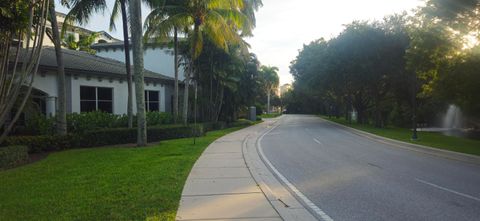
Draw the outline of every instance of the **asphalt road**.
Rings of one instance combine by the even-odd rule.
[[[363,137],[314,116],[300,115],[286,115],[280,121],[280,125],[265,135],[260,142],[265,155],[281,174],[318,207],[334,220],[436,220],[480,220],[480,165],[470,164],[392,146]]]

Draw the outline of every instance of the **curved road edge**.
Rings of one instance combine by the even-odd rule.
[[[262,123],[266,127],[261,130],[247,136],[242,148],[245,161],[249,170],[257,184],[270,202],[284,220],[291,220],[300,221],[315,220],[334,221],[329,216],[316,206],[290,183],[283,175],[279,173],[263,154],[260,143],[261,139],[276,127],[278,123],[283,117],[272,118]]]
[[[433,155],[439,157],[474,164],[480,164],[480,156],[456,152],[427,146],[416,144],[409,143],[405,142],[384,137],[350,127],[325,119],[321,117],[317,117],[322,121],[338,126],[350,132],[363,137],[379,142],[386,144],[393,147],[401,148],[425,154]]]

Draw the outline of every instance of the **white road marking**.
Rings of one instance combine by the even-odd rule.
[[[258,150],[261,156],[261,157],[274,173],[281,179],[283,183],[303,201],[306,206],[307,206],[325,221],[332,221],[334,220],[312,202],[301,192],[282,175],[272,164],[265,155],[263,151],[263,149],[261,145],[261,142],[264,136],[269,133],[279,125],[276,125],[270,129],[265,133],[257,140],[257,144]]]
[[[470,195],[459,192],[451,189],[434,184],[421,179],[416,178],[415,180],[422,183],[439,189],[455,194],[480,202],[480,198],[475,197]]]
[[[312,139],[317,143],[321,145],[322,145],[324,144],[315,138]]]

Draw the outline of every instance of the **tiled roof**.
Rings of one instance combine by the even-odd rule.
[[[112,59],[98,56],[90,54],[86,52],[66,49],[62,49],[64,61],[65,68],[67,69],[79,71],[83,72],[87,72],[103,74],[126,75],[125,63]],[[48,67],[57,67],[56,58],[54,47],[44,47],[42,50],[42,55],[40,61],[40,65]],[[173,80],[173,78],[160,74],[147,70],[145,70],[144,75],[145,77],[166,80]],[[133,65],[132,67],[132,74],[133,72]]]

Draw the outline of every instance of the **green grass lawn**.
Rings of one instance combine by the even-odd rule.
[[[113,148],[100,148],[78,149],[52,153],[45,159],[35,163],[17,168],[0,172],[0,220],[174,220],[185,181],[194,163],[206,147],[216,139],[241,128],[230,128],[224,130],[208,132],[207,136],[197,139],[197,144],[193,145],[192,138],[163,141],[158,145],[141,148],[129,148],[125,147]]]
[[[320,116],[324,119],[328,120],[348,126],[357,129],[385,137],[410,143],[418,144],[437,148],[442,149],[464,153],[476,155],[480,155],[480,141],[471,139],[457,137],[447,136],[440,133],[434,132],[418,132],[418,141],[411,141],[412,132],[410,129],[404,128],[397,128],[393,127],[385,128],[377,128],[371,125],[363,125],[354,123],[350,124],[343,118],[329,118],[325,116]]]
[[[267,114],[261,114],[260,117],[263,118],[273,118],[283,115],[280,113],[269,113]]]

